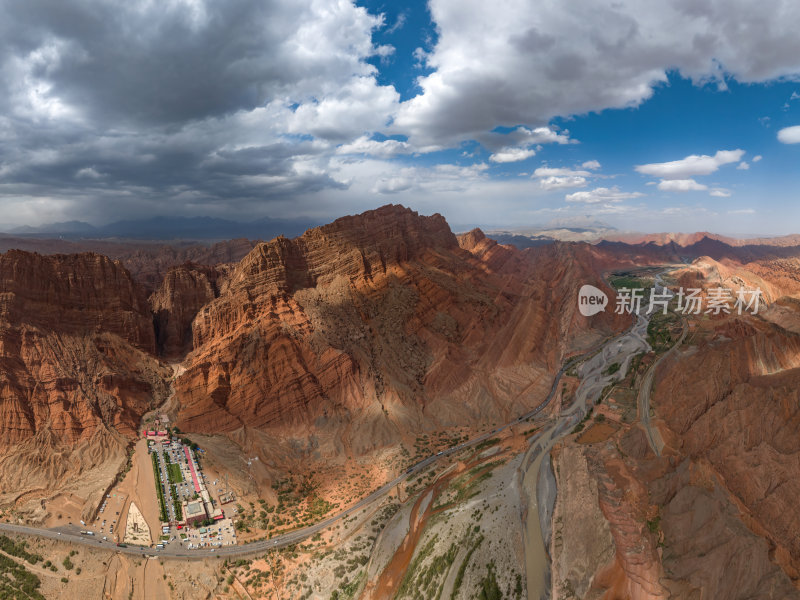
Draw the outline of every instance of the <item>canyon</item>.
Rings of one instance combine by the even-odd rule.
[[[670,287],[760,287],[766,303],[759,315],[702,315],[689,319],[687,339],[678,344],[677,325],[666,335],[677,348],[655,366],[650,420],[664,444],[657,454],[650,445],[631,398],[659,351],[644,352],[623,368],[578,429],[557,439],[550,454],[558,494],[544,534],[553,569],[552,598],[703,598],[798,597],[800,550],[795,506],[800,468],[800,302],[800,248],[791,241],[741,243],[702,234],[582,243],[556,241],[524,249],[495,242],[478,229],[456,235],[440,215],[425,216],[392,204],[311,229],[297,238],[156,247],[103,241],[95,251],[51,255],[12,249],[0,255],[0,511],[9,521],[58,526],[58,515],[93,516],[102,498],[125,474],[144,416],[156,409],[205,449],[209,467],[228,473],[239,498],[279,507],[282,484],[289,477],[305,480],[319,500],[342,508],[398,475],[416,461],[509,422],[539,405],[552,389],[558,393],[540,419],[516,424],[475,454],[457,455],[398,488],[400,512],[378,519],[393,504],[386,501],[370,511],[382,529],[373,532],[366,518],[353,526],[364,535],[379,536],[359,588],[366,596],[387,589],[392,569],[424,569],[438,552],[447,557],[447,534],[475,547],[472,553],[452,551],[451,562],[469,564],[462,596],[493,577],[514,589],[517,574],[525,573],[524,524],[538,516],[526,493],[528,451],[543,427],[573,402],[581,374],[568,372],[554,388],[562,364],[629,329],[632,317],[609,310],[587,318],[579,313],[576,299],[581,285],[592,284],[617,299],[608,275],[617,272],[652,280],[652,266],[663,270]],[[472,531],[471,514],[504,514],[515,535]],[[283,555],[282,586],[304,569],[303,560]],[[357,539],[341,533],[322,539],[334,552]],[[40,252],[64,247],[40,240]],[[454,574],[441,588],[458,591]],[[405,538],[407,557],[394,553]],[[340,585],[330,578],[326,596]],[[259,461],[243,470],[243,458]]]

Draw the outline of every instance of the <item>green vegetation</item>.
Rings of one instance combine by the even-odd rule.
[[[495,564],[492,559],[487,565],[487,575],[483,577],[479,586],[478,597],[479,600],[502,600],[503,596],[498,585],[495,570]]]
[[[418,551],[410,563],[398,590],[397,596],[401,597],[408,594],[411,590],[412,585],[417,576],[417,572],[422,562],[431,554],[439,535],[434,535],[422,549]]]
[[[349,600],[355,597],[357,591],[358,591],[366,577],[366,570],[362,570],[354,579],[350,580],[346,577],[339,586],[338,594],[336,597],[340,600]],[[337,589],[333,592],[336,593]]]
[[[426,598],[437,600],[441,597],[447,575],[457,555],[460,545],[452,543],[444,554],[433,556],[425,566],[421,566],[431,554],[437,540],[439,536],[434,536],[415,557],[405,574],[398,593],[398,598],[407,595],[416,598]]]
[[[6,600],[44,600],[44,596],[38,591],[41,583],[39,578],[12,559],[4,555],[0,555],[0,599]],[[24,560],[31,564],[35,564],[43,559],[37,554],[28,553],[25,542],[18,543],[4,535],[0,535],[0,549],[8,554]]]
[[[647,526],[649,531],[654,534],[658,533],[660,529],[660,523],[661,517],[657,516],[651,520],[647,520]]]
[[[185,437],[184,437],[179,441],[185,446],[190,448],[194,451],[196,451],[199,447],[196,443],[192,442],[189,438]]]
[[[459,590],[463,581],[465,574],[473,553],[475,552],[482,542],[484,538],[483,535],[479,535],[475,540],[466,555],[460,566],[456,576],[450,598],[450,600],[455,600],[458,595]]]
[[[594,406],[589,408],[589,409],[583,419],[573,428],[572,433],[577,433],[581,432],[592,415]]]
[[[170,484],[170,490],[173,502],[173,506],[175,511],[175,516],[177,521],[183,521],[182,506],[179,500],[178,495],[175,484]]]
[[[34,565],[43,560],[41,556],[27,551],[27,544],[24,542],[16,542],[10,538],[4,535],[0,535],[0,549],[7,554],[20,558]]]
[[[650,286],[648,282],[642,279],[628,275],[612,275],[609,280],[610,285],[617,290],[625,288],[630,289],[644,289]]]
[[[167,464],[167,472],[170,483],[174,484],[181,483],[184,481],[180,465],[173,463],[169,463],[171,464]]]
[[[338,504],[331,503],[323,498],[318,494],[319,483],[315,480],[313,474],[299,478],[290,476],[274,482],[272,486],[277,495],[277,506],[272,506],[262,503],[257,507],[251,502],[249,510],[237,504],[240,519],[237,523],[237,529],[248,531],[250,527],[254,527],[266,530],[272,534],[314,524],[322,519],[333,510],[338,508]]]
[[[678,320],[678,316],[673,313],[669,312],[666,315],[660,312],[655,312],[652,316],[648,325],[647,332],[647,340],[651,347],[657,352],[668,349],[672,343],[671,329]]]
[[[63,565],[66,570],[71,570],[74,566],[69,556],[66,556],[62,562]]]
[[[491,438],[486,440],[485,440],[476,445],[475,450],[478,451],[488,448],[499,443],[501,439],[497,438]]]
[[[614,374],[614,373],[618,372],[621,366],[619,362],[615,362],[610,365],[603,371],[603,375],[605,376],[609,376]]]
[[[154,453],[151,456],[152,458],[154,473],[157,494],[159,502],[160,512],[160,518],[162,522],[168,522],[168,518],[163,489],[161,483],[159,473],[159,467],[157,455],[158,454]]]
[[[520,573],[516,573],[515,580],[514,595],[515,599],[521,599],[523,590],[522,585],[522,576]]]
[[[505,460],[498,460],[474,467],[469,471],[460,475],[449,484],[449,488],[453,490],[456,494],[451,499],[443,503],[437,503],[434,508],[438,510],[442,508],[447,507],[463,502],[476,495],[479,491],[478,486],[485,481],[491,478],[493,469],[503,464]]]

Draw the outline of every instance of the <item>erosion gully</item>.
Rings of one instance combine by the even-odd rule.
[[[586,415],[609,384],[622,380],[627,373],[634,356],[652,349],[646,340],[647,329],[651,315],[647,313],[645,299],[633,325],[628,331],[609,340],[595,355],[578,365],[577,374],[581,381],[569,406],[561,409],[559,413],[536,434],[522,462],[523,488],[528,494],[527,516],[524,534],[528,598],[544,600],[550,598],[550,558],[548,550],[551,534],[551,522],[557,494],[556,481],[551,463],[550,452],[554,445],[572,430]],[[671,293],[664,285],[660,271],[655,277],[655,285],[659,292]],[[604,374],[613,363],[618,363],[621,367],[613,374]]]

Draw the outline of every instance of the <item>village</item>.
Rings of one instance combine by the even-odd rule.
[[[229,510],[235,513],[234,496],[228,487],[217,479],[209,482],[200,465],[198,457],[203,451],[186,438],[179,438],[177,430],[169,430],[166,414],[154,420],[153,428],[142,431],[152,461],[161,527],[159,540],[156,544],[156,549],[162,549],[170,542],[179,544],[189,549],[210,548],[236,544],[236,536],[233,520],[225,514],[225,505],[229,505]],[[128,523],[134,540],[138,527],[135,518],[132,524],[129,511]]]
[[[105,494],[93,519],[88,522],[80,519],[80,533],[121,547],[138,546],[153,548],[159,551],[169,548],[194,550],[199,549],[211,549],[238,544],[233,518],[237,512],[234,494],[227,485],[227,478],[207,476],[202,467],[203,450],[169,426],[167,415],[159,415],[149,420],[134,448],[132,472]],[[79,526],[71,521],[65,531],[75,530]]]

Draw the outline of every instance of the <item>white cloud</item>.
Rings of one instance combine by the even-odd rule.
[[[800,39],[795,30],[800,18],[800,5],[790,0],[765,0],[761,2],[709,0],[699,3],[676,0],[655,4],[632,0],[604,3],[588,0],[540,3],[527,0],[508,0],[500,5],[480,0],[430,0],[428,5],[440,35],[426,62],[436,70],[418,79],[423,93],[403,104],[395,124],[420,146],[436,143],[454,144],[501,125],[546,124],[555,116],[580,114],[604,109],[636,106],[652,96],[654,86],[667,80],[667,70],[673,69],[696,82],[724,83],[726,76],[748,84],[800,73]]]
[[[382,141],[373,140],[366,136],[362,136],[351,142],[340,146],[336,150],[336,154],[363,154],[385,158],[388,158],[400,154],[410,153],[412,150],[407,142],[390,139]]]
[[[404,11],[399,14],[394,24],[390,27],[386,29],[386,34],[392,34],[396,32],[401,29],[405,24],[407,20],[407,13]]]
[[[411,190],[418,192],[433,193],[463,192],[488,180],[486,172],[489,168],[487,164],[481,163],[465,166],[444,163],[428,167],[416,166],[394,169],[386,163],[376,163],[383,172],[378,176],[375,184],[371,190],[376,193],[391,194]],[[355,165],[357,170],[360,165]]]
[[[504,148],[497,152],[492,154],[489,158],[490,161],[498,163],[503,163],[518,162],[534,156],[536,154],[535,150],[528,148]]]
[[[640,173],[665,179],[684,180],[696,176],[706,175],[716,172],[720,166],[739,161],[744,154],[744,150],[739,149],[735,150],[719,150],[714,156],[702,155],[691,155],[679,160],[635,166],[635,170]]]
[[[517,136],[529,144],[544,144],[549,143],[566,144],[571,142],[568,131],[561,133],[549,127],[538,127],[531,129],[524,127],[518,127],[515,131],[506,135]]]
[[[761,155],[757,155],[752,158],[752,162],[755,163],[756,163],[762,160],[763,157]]]
[[[728,211],[730,215],[731,214],[742,214],[746,215],[755,214],[756,211],[753,209],[735,209],[737,210],[732,210]]]
[[[414,181],[410,178],[406,177],[390,177],[390,178],[379,180],[374,187],[375,192],[383,194],[391,194],[396,193],[410,189],[414,185]]]
[[[785,144],[791,144],[800,143],[800,126],[792,126],[780,129],[777,135],[777,139],[781,142]]]
[[[573,177],[577,176],[582,177],[588,177],[593,175],[592,173],[582,170],[574,170],[567,168],[538,167],[534,172],[534,177]]]
[[[736,169],[739,170],[747,170],[751,167],[750,166],[746,161],[742,161],[737,165]]]
[[[380,45],[375,48],[375,54],[381,58],[381,59],[385,59],[391,56],[395,53],[396,49],[393,45]]]
[[[566,202],[577,202],[589,204],[612,203],[617,203],[627,199],[642,197],[644,194],[637,192],[623,192],[616,186],[609,188],[601,187],[588,191],[580,191],[565,195]]]
[[[374,77],[352,77],[336,91],[315,102],[309,101],[298,107],[288,119],[287,128],[289,133],[309,134],[321,139],[340,142],[350,140],[365,133],[382,129],[398,102],[399,94],[390,86],[379,86]]]
[[[595,174],[585,170],[578,170],[567,168],[540,167],[534,170],[532,177],[538,179],[540,188],[544,190],[551,190],[578,187],[584,187],[588,182],[588,178],[595,176]],[[599,169],[599,162],[597,166]]]
[[[415,60],[415,67],[420,68],[425,67],[427,59],[429,55],[422,47],[416,47],[412,54]]]
[[[706,185],[698,183],[698,182],[692,179],[671,179],[669,180],[663,180],[658,183],[658,189],[664,191],[686,192],[689,191],[700,191],[708,189]]]
[[[729,190],[721,188],[713,188],[709,193],[710,196],[715,197],[721,197],[726,198],[731,196],[731,192]]]
[[[549,127],[539,127],[532,129],[524,127],[518,127],[506,135],[494,133],[478,137],[488,148],[496,148],[499,143],[503,146],[489,157],[491,161],[500,163],[521,161],[533,156],[537,153],[533,146],[550,143],[563,144],[570,143],[569,132],[557,132]]]
[[[512,188],[519,202],[552,189],[593,185],[601,164],[589,159],[579,167],[537,172],[537,183],[491,180],[484,165],[405,168],[380,159],[450,147],[471,139],[483,144],[493,163],[519,161],[541,153],[539,145],[575,143],[568,132],[549,125],[552,118],[641,104],[674,68],[698,82],[728,77],[743,82],[764,81],[800,73],[800,5],[789,0],[731,0],[672,0],[654,5],[635,0],[532,3],[528,0],[506,0],[498,5],[477,0],[430,0],[428,4],[438,33],[436,43],[414,51],[415,60],[431,69],[417,81],[422,93],[403,103],[394,87],[380,84],[372,57],[392,57],[394,46],[374,44],[375,31],[391,34],[403,26],[403,14],[393,25],[349,1],[241,2],[213,5],[197,0],[174,3],[64,3],[64,11],[43,11],[33,3],[17,3],[0,22],[0,84],[9,93],[0,96],[0,174],[14,173],[14,188],[4,187],[2,197],[65,198],[96,219],[125,217],[169,204],[171,210],[215,211],[231,217],[271,210],[272,203],[286,203],[289,212],[349,210],[316,199],[329,191],[342,200],[349,185],[366,199],[360,208],[374,203],[374,192],[401,194],[416,201],[418,192],[469,193],[479,207]],[[651,167],[655,181],[689,180],[743,158],[726,159],[724,150],[712,157],[696,156]],[[570,193],[568,202],[587,202],[607,211],[620,210],[619,201],[640,196],[609,187]],[[377,133],[410,135],[409,141],[371,139]],[[778,136],[800,141],[800,133],[788,128]],[[80,32],[64,24],[81,22]],[[508,134],[497,133],[496,127],[512,128]]]
[[[75,177],[79,179],[98,179],[102,177],[102,176],[95,168],[91,167],[87,167],[81,169],[76,172]]]
[[[551,190],[585,186],[587,183],[587,178],[580,176],[566,176],[568,177],[551,176],[540,179],[539,184],[542,189]]]

